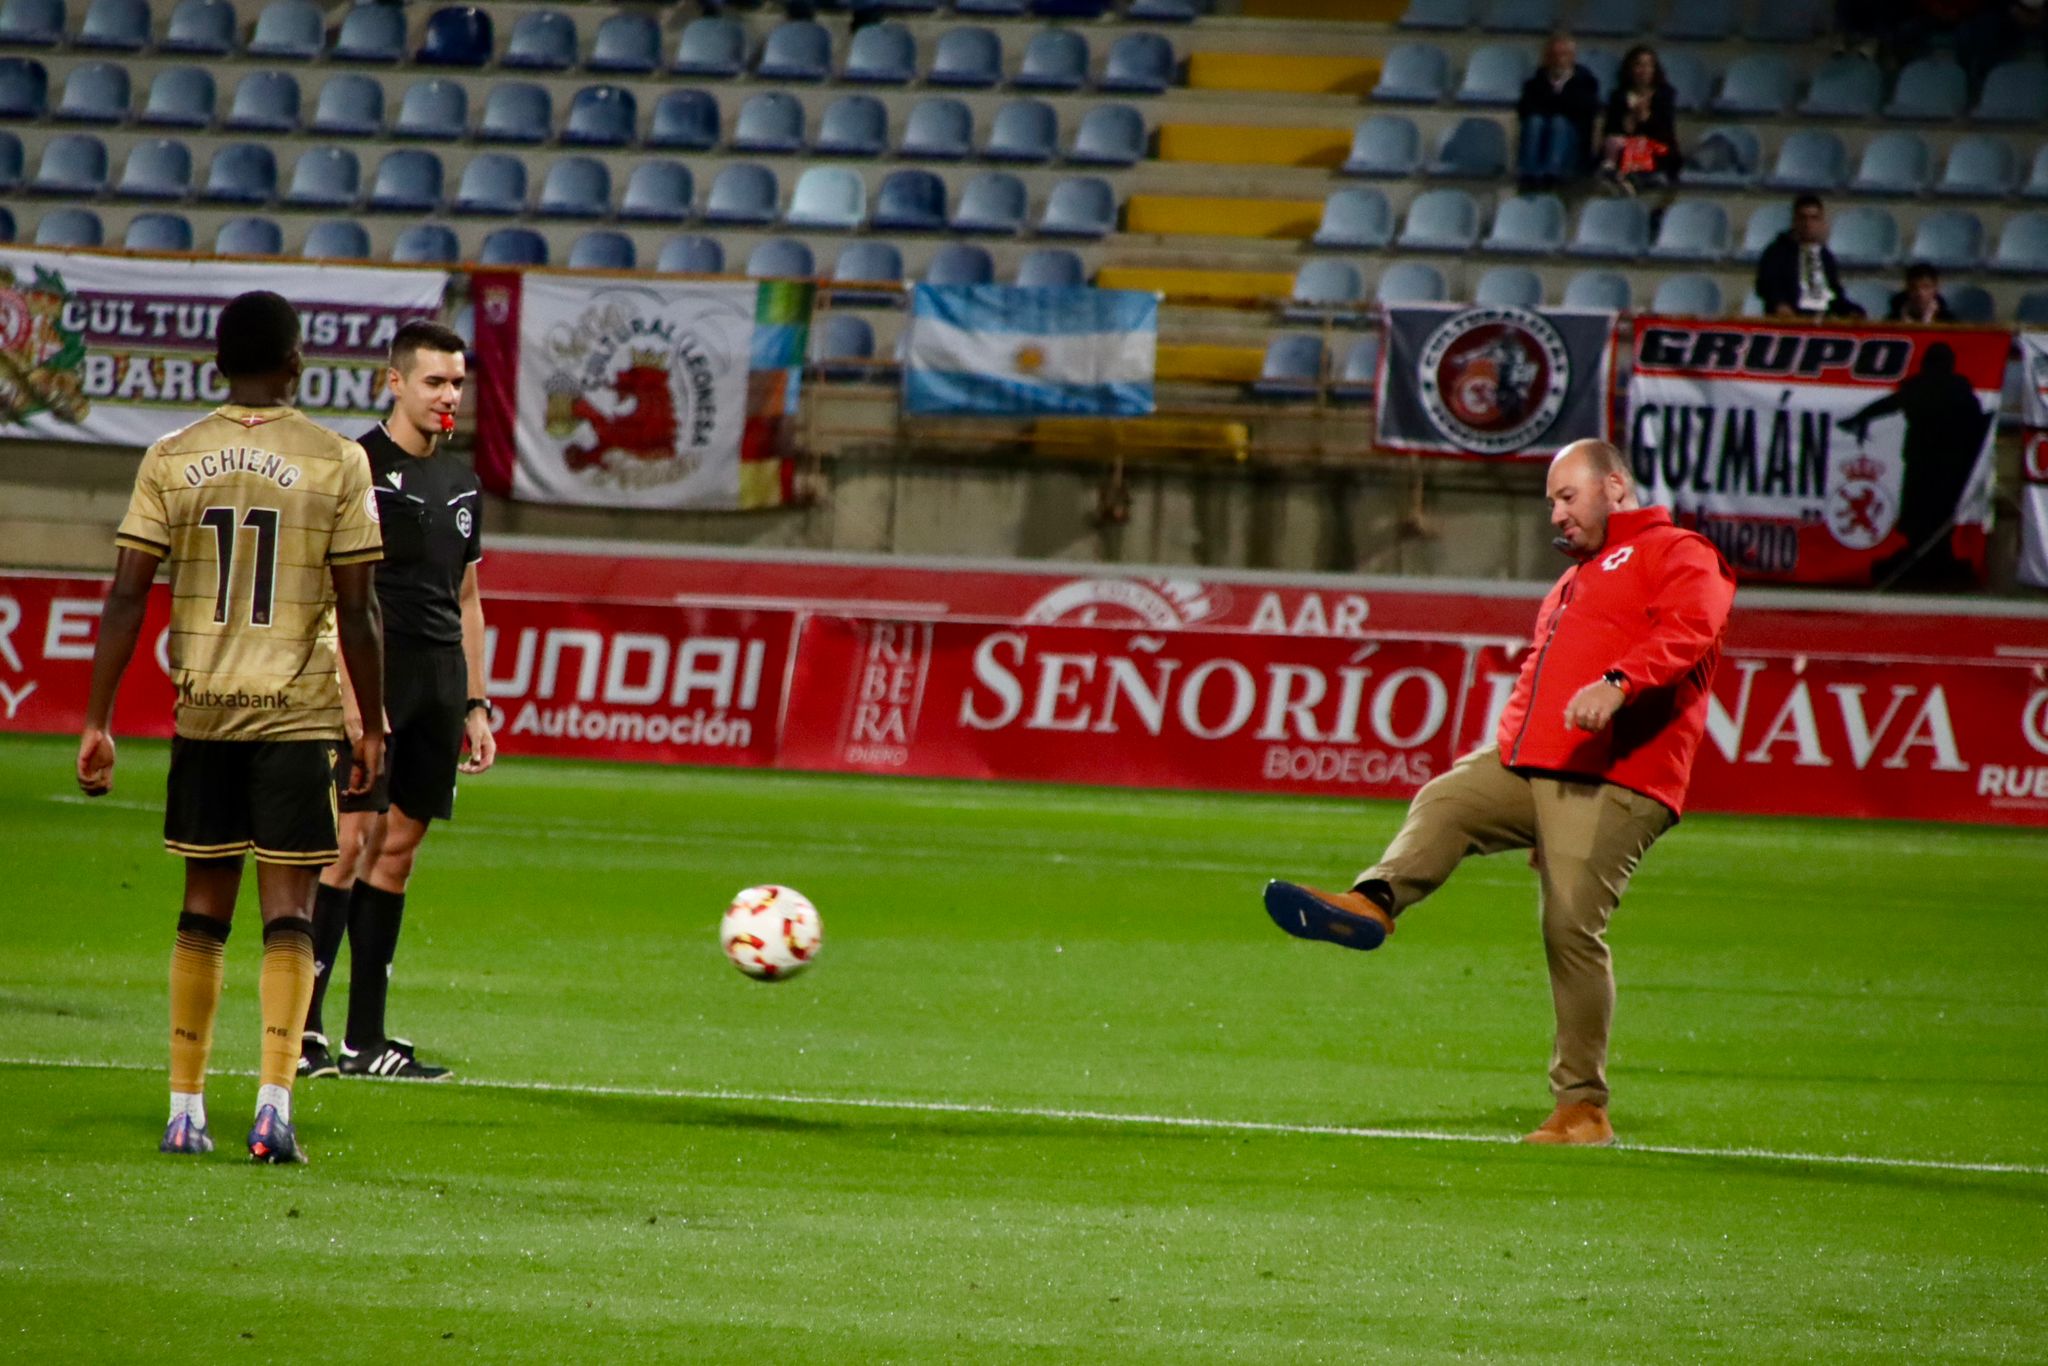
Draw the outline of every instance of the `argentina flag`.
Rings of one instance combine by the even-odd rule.
[[[920,284],[914,289],[911,325],[904,356],[905,407],[910,413],[997,416],[1067,415],[1134,416],[1153,412],[1159,296],[1148,292],[1066,288],[1029,288],[991,285],[937,286]]]

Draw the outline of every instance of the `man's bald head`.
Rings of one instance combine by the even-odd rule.
[[[1551,462],[1546,482],[1551,524],[1559,531],[1558,544],[1566,553],[1581,557],[1597,553],[1606,542],[1608,518],[1612,512],[1639,507],[1629,463],[1614,445],[1600,440],[1581,440],[1564,447]]]

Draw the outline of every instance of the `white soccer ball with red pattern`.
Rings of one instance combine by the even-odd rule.
[[[821,918],[809,898],[787,886],[771,884],[747,888],[734,897],[722,920],[720,939],[727,957],[740,972],[757,980],[780,981],[804,969],[816,956],[822,944]]]

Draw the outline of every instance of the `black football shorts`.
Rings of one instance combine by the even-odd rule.
[[[385,813],[393,804],[417,820],[452,818],[459,761],[466,723],[467,663],[460,646],[429,648],[390,648],[387,640],[385,679],[385,708],[389,724],[383,765],[372,789],[364,795],[340,795],[340,811]],[[346,787],[346,769],[340,782]]]
[[[189,858],[237,857],[253,851],[258,861],[299,866],[324,866],[338,857],[335,773],[348,751],[332,740],[234,741],[175,738],[172,743],[165,822],[165,845],[170,852]]]

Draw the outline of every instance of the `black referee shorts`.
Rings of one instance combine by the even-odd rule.
[[[322,867],[338,858],[336,803],[337,770],[345,774],[345,748],[332,740],[242,741],[173,738],[165,820],[165,845],[170,852],[189,858],[238,857],[252,851],[261,862]]]
[[[460,646],[392,648],[388,638],[385,662],[385,708],[389,724],[383,766],[372,789],[364,795],[340,795],[340,811],[385,813],[393,804],[417,820],[452,818],[460,753],[465,729],[468,677],[466,660]],[[346,787],[345,771],[338,785]]]

